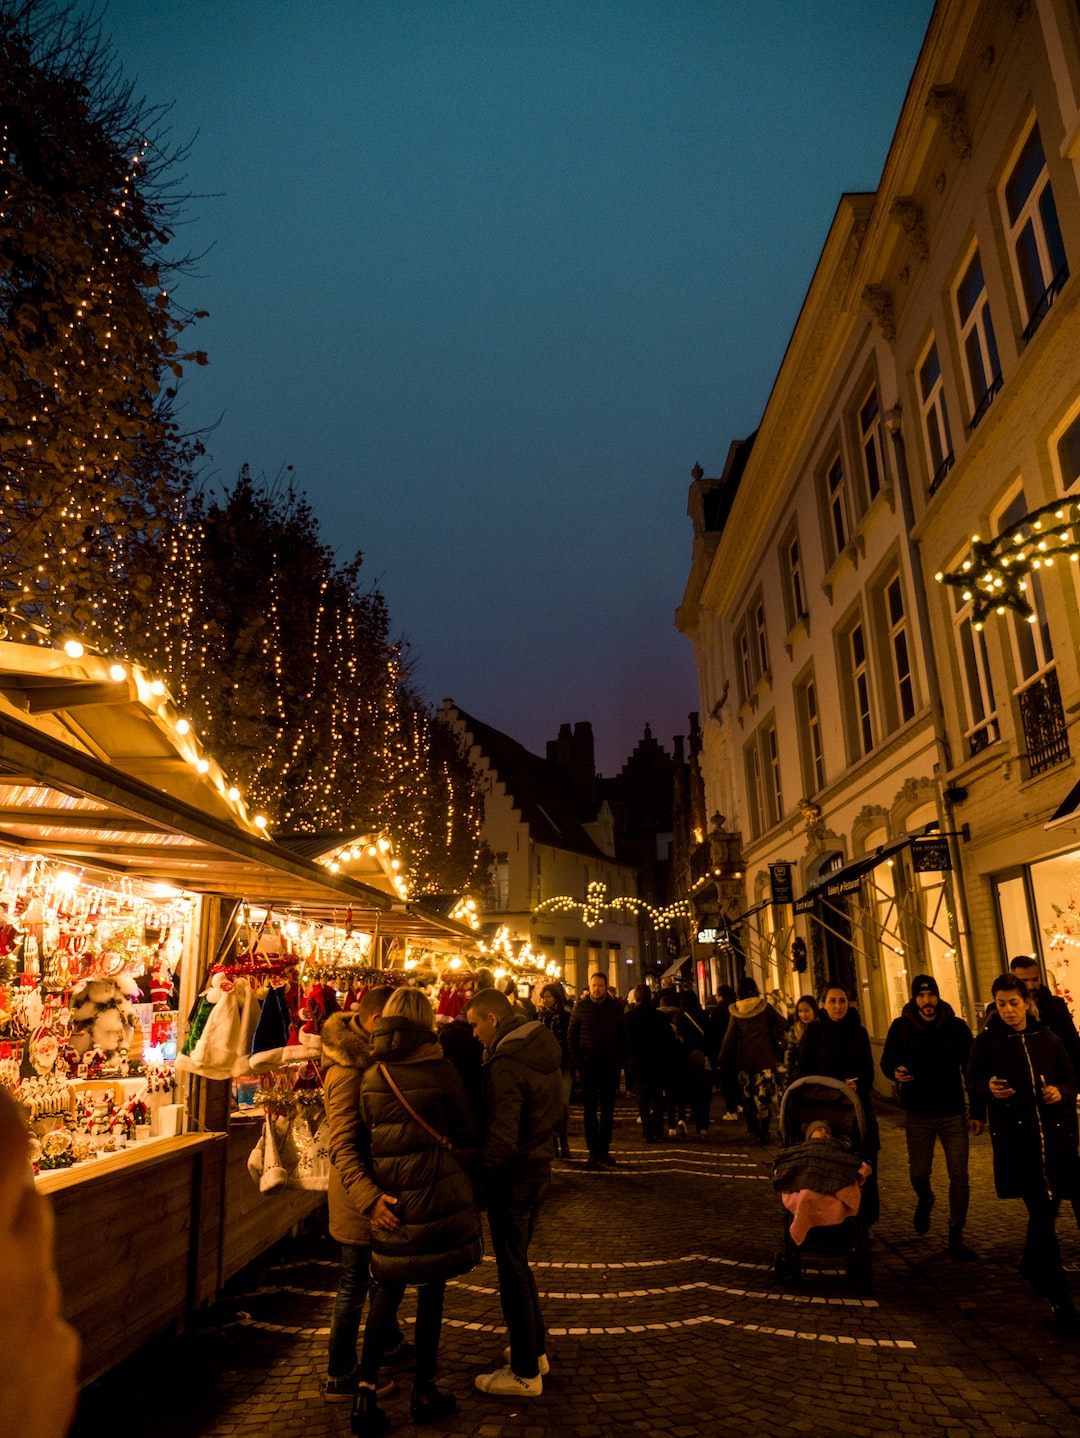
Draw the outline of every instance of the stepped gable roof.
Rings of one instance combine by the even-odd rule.
[[[507,735],[477,720],[455,706],[473,742],[482,752],[528,826],[534,841],[599,859],[605,858],[583,828],[581,824],[595,816],[587,812],[584,797],[568,773],[558,764],[532,753]]]

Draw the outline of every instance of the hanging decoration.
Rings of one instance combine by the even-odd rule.
[[[688,900],[680,899],[660,910],[644,900],[628,896],[608,897],[607,885],[598,880],[588,883],[585,901],[569,896],[556,896],[543,901],[533,910],[534,915],[545,911],[564,912],[579,911],[582,921],[590,928],[605,922],[620,922],[618,915],[628,912],[635,920],[646,914],[656,929],[663,930],[672,927],[676,920],[690,917],[692,910]]]
[[[1009,609],[1030,624],[1036,622],[1037,617],[1030,598],[1029,578],[1034,573],[1063,559],[1076,563],[1080,558],[1080,501],[1061,500],[1032,511],[989,543],[974,534],[971,540],[971,553],[958,570],[936,573],[936,581],[961,589],[963,601],[972,603],[972,624],[981,631],[990,612],[1003,615]]]

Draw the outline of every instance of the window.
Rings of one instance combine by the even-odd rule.
[[[759,594],[751,603],[735,633],[735,651],[737,672],[740,689],[740,701],[743,705],[750,700],[760,680],[769,673],[768,651],[765,610],[763,600]]]
[[[1024,332],[1024,339],[1031,338],[1067,279],[1069,271],[1039,128],[1035,123],[1024,142],[1005,182],[1002,196],[1014,273],[1021,295],[1027,320]]]
[[[834,557],[839,558],[848,544],[848,528],[846,498],[846,484],[841,458],[838,454],[826,472],[826,494],[834,553]]]
[[[746,780],[752,831],[755,837],[780,821],[784,814],[781,780],[780,746],[775,724],[771,719],[757,729],[745,750]]]
[[[951,588],[955,642],[959,659],[967,722],[965,737],[971,757],[1000,738],[985,638],[981,629],[976,630],[972,621],[972,602],[958,588]]]
[[[1058,442],[1058,456],[1060,468],[1062,490],[1067,491],[1073,488],[1080,479],[1080,416],[1077,416],[1064,432]]]
[[[765,811],[765,798],[762,780],[760,750],[756,733],[745,749],[746,782],[751,831],[754,838],[762,834],[766,826],[764,817]]]
[[[858,424],[865,482],[868,501],[872,503],[881,490],[886,474],[884,448],[880,408],[876,388],[872,388],[869,395],[860,408],[858,415]]]
[[[820,716],[814,678],[807,678],[796,690],[796,697],[801,764],[804,789],[808,798],[825,787],[825,773]]]
[[[748,629],[744,620],[737,634],[736,642],[738,669],[740,681],[742,702],[746,702],[753,691],[755,680]]]
[[[975,429],[1001,385],[1001,371],[980,255],[976,249],[954,294],[960,338],[972,415],[969,428]]]
[[[929,472],[931,476],[929,492],[932,496],[952,466],[954,458],[942,374],[935,341],[930,346],[918,370],[919,399]]]
[[[769,664],[764,606],[760,599],[754,607],[753,616],[759,674],[769,673]]]
[[[782,793],[779,748],[775,725],[770,725],[766,729],[763,737],[769,782],[767,796],[769,802],[771,822],[776,823],[782,818],[784,811]]]
[[[896,687],[900,715],[905,722],[913,717],[915,710],[914,686],[909,654],[906,622],[900,578],[898,574],[886,586],[886,606],[889,629],[889,642],[893,666],[893,676]]]
[[[799,620],[807,616],[807,600],[800,543],[796,529],[792,528],[783,539],[779,549],[779,559],[783,583],[785,607],[788,630],[792,629]]]
[[[851,679],[856,721],[856,737],[859,754],[866,755],[873,747],[873,727],[871,710],[869,666],[864,627],[861,621],[853,626],[848,636]]]

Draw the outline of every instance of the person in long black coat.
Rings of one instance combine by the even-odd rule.
[[[1049,1300],[1058,1329],[1074,1336],[1080,1329],[1060,1255],[1055,1226],[1060,1199],[1076,1195],[1080,1173],[1076,1104],[1077,1076],[1061,1039],[1035,1017],[1026,986],[1014,973],[997,977],[991,989],[996,1011],[973,1043],[966,1081],[973,1104],[986,1102],[992,1140],[995,1189],[1000,1198],[1022,1198],[1028,1213],[1027,1237],[1020,1268],[1036,1295]]]
[[[880,1205],[877,1175],[877,1157],[880,1147],[880,1136],[872,1104],[874,1062],[868,1034],[844,987],[838,984],[830,984],[823,991],[817,1020],[807,1025],[799,1048],[798,1067],[800,1076],[824,1075],[846,1083],[855,1091],[862,1103],[865,1126],[862,1155],[871,1166],[872,1172],[864,1184],[860,1213],[869,1226],[878,1220]]]
[[[385,1430],[389,1421],[374,1399],[383,1354],[393,1341],[397,1311],[407,1285],[418,1285],[415,1333],[416,1373],[409,1411],[415,1423],[427,1423],[451,1415],[457,1400],[435,1388],[435,1378],[446,1279],[469,1271],[481,1258],[480,1222],[472,1181],[462,1162],[430,1133],[424,1123],[459,1150],[475,1143],[476,1123],[462,1080],[441,1049],[435,1033],[432,1006],[418,989],[395,990],[373,1027],[370,1060],[363,1077],[360,1094],[362,1147],[380,1196],[372,1210],[372,1271],[378,1282],[364,1334],[357,1399],[352,1416],[353,1433],[365,1438]]]

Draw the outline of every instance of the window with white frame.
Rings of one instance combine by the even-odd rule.
[[[760,748],[756,732],[746,747],[744,754],[747,794],[751,832],[754,838],[759,837],[767,827],[765,817],[766,810]]]
[[[745,749],[746,780],[752,831],[755,837],[780,821],[784,813],[782,789],[780,746],[775,722],[771,717],[757,728]]]
[[[1014,274],[1026,317],[1024,338],[1032,336],[1068,277],[1069,271],[1038,123],[1027,134],[1009,170],[1001,195]]]
[[[954,292],[954,301],[971,412],[970,428],[975,429],[1001,385],[1001,370],[980,254],[976,247]]]
[[[1057,442],[1057,452],[1060,470],[1060,479],[1062,490],[1066,492],[1075,487],[1080,480],[1080,415],[1078,415],[1063,432]]]
[[[859,440],[868,502],[872,503],[880,492],[886,477],[885,453],[881,412],[876,387],[872,387],[868,395],[858,409]]]
[[[779,548],[779,558],[783,584],[786,615],[789,631],[801,619],[807,616],[807,601],[801,548],[797,531],[794,527],[787,532]]]
[[[951,467],[954,459],[942,373],[936,343],[932,340],[918,367],[917,377],[921,417],[930,478],[929,493],[933,494]]]
[[[800,756],[804,789],[807,797],[814,795],[825,787],[825,772],[820,714],[815,680],[811,675],[796,686],[796,700],[800,746]]]
[[[753,624],[759,676],[770,671],[764,603],[759,599],[753,607]]]
[[[768,779],[767,796],[770,812],[769,816],[772,823],[778,823],[784,814],[782,790],[779,743],[775,724],[771,723],[764,728],[763,737],[764,758],[766,762]]]
[[[871,699],[871,681],[864,625],[860,621],[853,626],[848,635],[853,693],[856,721],[856,735],[862,755],[869,753],[874,744]]]
[[[1027,576],[1025,596],[1033,612],[1030,622],[1010,610],[1010,625],[1019,688],[1053,664],[1054,656],[1041,581],[1038,572],[1033,572]],[[1017,526],[1027,513],[1027,502],[1021,489],[1014,497],[1002,513],[995,527],[998,533],[1005,533]]]
[[[841,457],[838,453],[825,471],[825,490],[830,529],[830,537],[834,558],[838,558],[847,546],[849,533],[846,487],[846,481]]]
[[[853,761],[863,757],[873,750],[875,729],[869,647],[867,641],[867,630],[862,618],[858,616],[838,632],[838,656],[841,680],[841,692],[850,752]]]
[[[973,619],[973,603],[970,592],[950,586],[953,615],[954,639],[959,660],[966,719],[965,735],[969,756],[976,754],[1000,737],[996,706],[985,637],[981,627],[976,629]]]
[[[736,665],[740,689],[740,702],[745,704],[752,696],[760,680],[769,673],[769,660],[765,608],[760,593],[750,604],[735,632],[735,649]]]
[[[898,714],[902,721],[910,720],[915,714],[915,698],[908,633],[900,575],[897,571],[885,584],[883,593],[888,642]]]

